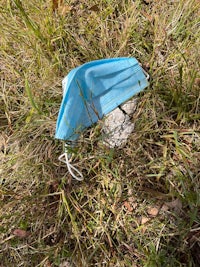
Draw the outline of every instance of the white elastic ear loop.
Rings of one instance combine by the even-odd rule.
[[[143,71],[146,76],[146,79],[149,80],[150,76],[146,71],[142,68]]]
[[[139,62],[140,67],[141,65],[142,71],[143,71],[145,75],[147,80],[149,80],[150,76],[143,68],[141,63]]]
[[[68,155],[66,151],[65,153],[61,154],[63,155],[60,155],[58,159],[62,162],[66,164],[69,172],[72,176],[74,178],[79,181],[82,181],[84,178],[82,174],[79,170],[69,163]],[[73,169],[78,175],[78,176],[74,174]],[[64,157],[66,159],[61,159]]]

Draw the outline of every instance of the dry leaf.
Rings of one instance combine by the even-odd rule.
[[[133,208],[127,200],[126,202],[125,200],[124,205],[129,212],[132,212],[133,210]]]
[[[60,267],[71,267],[71,264],[67,261],[62,262],[59,266]]]
[[[150,220],[150,218],[143,216],[142,215],[141,222],[142,225],[146,223]]]
[[[132,208],[135,209],[136,209],[138,205],[137,200],[135,197],[130,197],[129,196],[128,201],[131,205]]]
[[[174,209],[175,212],[180,212],[180,211],[182,208],[182,201],[181,203],[180,199],[176,198],[178,199],[176,199],[170,202],[166,202],[165,205],[172,209]]]
[[[140,216],[142,217],[138,218],[138,222],[140,225],[139,230],[140,228],[141,233],[144,234],[148,228],[147,224],[146,226],[145,224],[152,219],[149,218],[144,216]]]
[[[159,212],[159,209],[155,207],[150,207],[147,212],[149,215],[153,216],[157,216]]]
[[[13,232],[14,235],[20,238],[25,238],[29,236],[30,234],[30,232],[20,229],[15,229]]]
[[[161,209],[164,213],[165,212],[169,210],[169,207],[165,204],[164,204]]]
[[[52,267],[52,266],[51,262],[47,259],[48,260],[44,263],[44,267]]]

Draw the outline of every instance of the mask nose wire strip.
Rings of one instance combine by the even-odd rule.
[[[79,181],[82,181],[84,178],[82,174],[79,170],[69,163],[68,155],[67,152],[63,153],[64,154],[60,155],[58,159],[60,159],[58,160],[66,164],[69,172],[72,176],[74,178]],[[78,176],[76,175],[77,173],[78,175]]]

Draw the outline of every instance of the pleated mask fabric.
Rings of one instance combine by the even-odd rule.
[[[120,57],[122,58],[114,58],[97,60],[86,63],[70,71],[63,81],[63,97],[57,121],[55,138],[63,140],[76,141],[84,129],[95,123],[104,116],[148,86],[148,81],[143,70],[136,58]]]

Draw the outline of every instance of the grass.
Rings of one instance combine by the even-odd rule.
[[[200,234],[200,177],[199,173],[200,161],[200,76],[199,55],[200,33],[199,29],[200,5],[198,0],[164,1],[120,1],[114,0],[88,1],[61,1],[57,8],[55,0],[53,12],[51,1],[38,1],[2,0],[0,6],[1,27],[0,32],[1,87],[0,96],[0,125],[1,129],[0,174],[0,263],[1,267],[14,266],[69,266],[113,266],[118,267],[199,266]],[[63,151],[63,143],[54,139],[55,125],[62,96],[61,80],[73,68],[90,60],[120,56],[135,56],[150,74],[150,87],[139,95],[139,102],[134,118],[136,125],[135,131],[123,149],[109,149],[102,145],[99,125],[89,129],[87,134],[81,138],[73,156],[74,163],[84,174],[85,180],[81,182],[72,181],[63,164],[58,161],[58,157]]]

